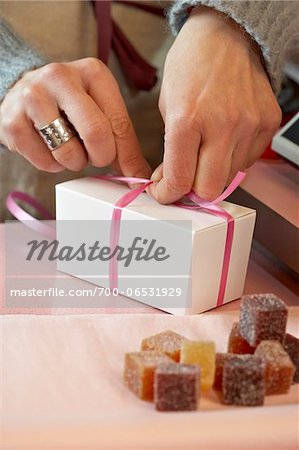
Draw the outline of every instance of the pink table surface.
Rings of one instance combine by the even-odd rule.
[[[80,450],[103,449],[158,450],[217,449],[272,450],[298,448],[298,385],[293,386],[288,396],[268,396],[265,407],[251,408],[223,407],[213,392],[202,398],[199,411],[192,413],[161,414],[156,412],[151,404],[139,401],[124,386],[122,381],[123,357],[125,352],[139,349],[140,340],[144,337],[169,328],[182,333],[191,338],[210,339],[215,340],[218,351],[225,351],[229,331],[233,322],[238,319],[239,300],[197,316],[175,317],[142,305],[133,307],[127,298],[126,308],[72,309],[10,309],[5,307],[4,296],[4,255],[0,251],[1,323],[1,366],[2,418],[1,449],[38,450]],[[298,286],[293,278],[258,251],[254,250],[250,261],[245,289],[245,293],[262,292],[276,292],[290,307],[288,331],[299,336]],[[3,226],[0,226],[0,249],[3,236]]]

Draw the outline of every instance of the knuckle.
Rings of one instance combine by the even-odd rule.
[[[4,133],[5,134],[6,134],[8,138],[12,138],[19,137],[20,135],[23,131],[23,126],[22,121],[18,117],[13,115],[2,119],[2,123],[1,126]]]
[[[84,59],[84,70],[90,79],[92,76],[92,79],[97,78],[101,81],[103,79],[103,75],[108,74],[111,80],[113,79],[113,78],[110,71],[103,62],[98,59],[94,57],[89,57]]]
[[[249,112],[245,115],[244,120],[244,125],[248,131],[253,132],[254,132],[259,129],[262,123],[262,121],[260,115],[256,112]]]
[[[178,175],[176,177],[172,177],[168,179],[166,179],[167,186],[168,188],[171,192],[183,195],[187,193],[191,190],[192,186],[192,182],[187,177]]]
[[[62,146],[62,147],[58,149],[53,152],[53,155],[58,162],[63,165],[68,164],[74,160],[75,159],[74,156],[73,148],[70,146]]]
[[[195,189],[196,194],[203,198],[203,199],[211,201],[218,197],[221,193],[222,192],[221,189],[214,188],[204,189],[200,189],[200,190],[195,188],[194,191]]]
[[[109,127],[106,125],[102,123],[98,122],[93,122],[95,123],[89,123],[86,127],[84,131],[84,136],[83,140],[88,144],[93,144],[95,143],[108,141],[110,133]]]
[[[198,129],[197,124],[197,122],[194,116],[194,115],[189,114],[185,111],[184,110],[182,111],[169,117],[168,122],[165,130],[167,134],[168,128],[174,130],[180,130],[188,132],[193,130]]]
[[[140,162],[140,156],[136,153],[129,153],[131,154],[127,154],[125,158],[125,164],[127,168],[133,174],[130,176],[135,176],[138,172],[141,165]]]
[[[222,127],[226,130],[230,131],[234,130],[237,126],[240,120],[240,113],[236,110],[231,110],[225,112],[220,119],[220,123]]]
[[[94,57],[89,57],[84,59],[84,62],[87,67],[92,70],[92,69],[97,70],[101,68],[102,66],[102,64],[100,60]]]
[[[40,102],[42,94],[40,86],[37,84],[31,84],[25,87],[24,88],[22,94],[22,99],[25,105],[30,107],[30,106],[34,105],[38,102]]]
[[[124,138],[127,137],[132,128],[132,126],[129,118],[122,114],[116,114],[115,116],[111,118],[111,124],[113,132],[116,136],[120,138]]]
[[[282,112],[279,106],[275,105],[271,112],[265,120],[264,127],[265,131],[268,131],[273,134],[279,129],[281,123],[282,117]]]
[[[67,74],[67,67],[65,64],[61,63],[54,62],[44,66],[43,71],[43,76],[50,80],[53,79],[65,78]]]

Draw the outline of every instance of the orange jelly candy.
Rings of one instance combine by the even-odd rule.
[[[151,336],[147,338],[143,339],[141,346],[141,350],[151,350],[160,352],[164,353],[178,363],[180,360],[180,353],[181,347],[183,342],[187,340],[185,337],[170,330]]]
[[[240,333],[239,326],[239,322],[238,324],[237,322],[233,324],[229,337],[228,346],[228,353],[241,354],[253,354],[255,350],[255,347],[251,346],[246,340]]]
[[[134,352],[125,354],[125,359],[124,380],[129,389],[137,395],[141,400],[153,401],[153,390],[155,369],[160,365],[173,362],[172,359],[163,353],[154,351],[143,351],[139,352]]]
[[[255,354],[263,359],[266,365],[265,373],[266,383],[266,395],[279,394],[283,394],[287,393],[292,383],[295,371],[295,367],[287,353],[279,341],[264,340],[257,347]]]
[[[293,380],[294,383],[299,383],[299,339],[292,335],[288,333],[287,332],[285,338],[284,343],[284,347],[286,351],[291,359],[295,367],[295,372]]]

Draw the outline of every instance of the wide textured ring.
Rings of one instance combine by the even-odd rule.
[[[59,117],[53,121],[45,126],[38,130],[41,136],[51,151],[55,150],[65,143],[72,139],[75,135],[69,123],[62,117]]]

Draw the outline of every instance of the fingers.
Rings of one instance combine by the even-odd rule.
[[[18,152],[34,165],[37,169],[55,173],[64,170],[64,167],[54,160],[49,150],[41,138],[34,129],[31,123],[24,114],[19,114],[11,117],[10,121],[2,120],[1,123],[1,135],[5,136],[3,142],[10,150]]]
[[[231,160],[234,148],[234,144],[230,139],[222,140],[215,139],[212,135],[201,147],[199,152],[198,163],[193,188],[196,193],[201,197],[207,200],[213,200],[221,194],[226,186],[227,180],[231,167]]]
[[[242,142],[235,148],[233,156],[232,161],[231,169],[228,177],[227,184],[231,182],[236,175],[239,170],[244,170],[250,167],[253,163],[259,159],[265,150],[267,146],[271,141],[273,135],[268,131],[263,131],[258,134],[255,138],[247,139]]]
[[[48,94],[47,91],[39,87],[31,87],[29,90],[28,88],[24,91],[25,105],[25,110],[27,115],[32,121],[37,130],[48,124],[61,115],[55,99]],[[84,148],[77,137],[75,137],[51,152],[48,148],[48,152],[61,166],[74,171],[78,171],[84,168],[87,163],[87,155]]]
[[[107,124],[109,124],[115,147],[114,152],[110,152],[109,164],[116,158],[121,172],[126,176],[149,177],[151,172],[150,168],[143,156],[132,124],[117,84],[107,68],[95,60],[91,59],[88,64],[85,63],[83,74],[83,79],[87,92],[101,110],[106,118]],[[103,146],[97,145],[97,151],[98,153],[103,151],[107,153],[109,149],[105,143]],[[77,63],[79,67],[84,61],[79,61]]]
[[[149,187],[149,192],[161,203],[171,203],[177,200],[190,191],[193,185],[196,169],[198,153],[201,138],[198,130],[192,128],[187,119],[176,119],[166,124],[165,133],[165,147],[163,163],[163,178]],[[158,179],[161,175],[161,167],[155,172],[153,180]]]
[[[51,75],[54,71],[53,78],[54,82],[49,84],[48,88],[52,96],[56,98],[59,109],[63,111],[79,135],[87,152],[90,162],[97,167],[104,167],[110,164],[114,159],[116,154],[116,150],[112,131],[108,120],[98,106],[93,100],[78,83],[68,78],[68,71],[66,67],[55,64],[52,68],[48,69]],[[60,74],[55,77],[56,71]]]

